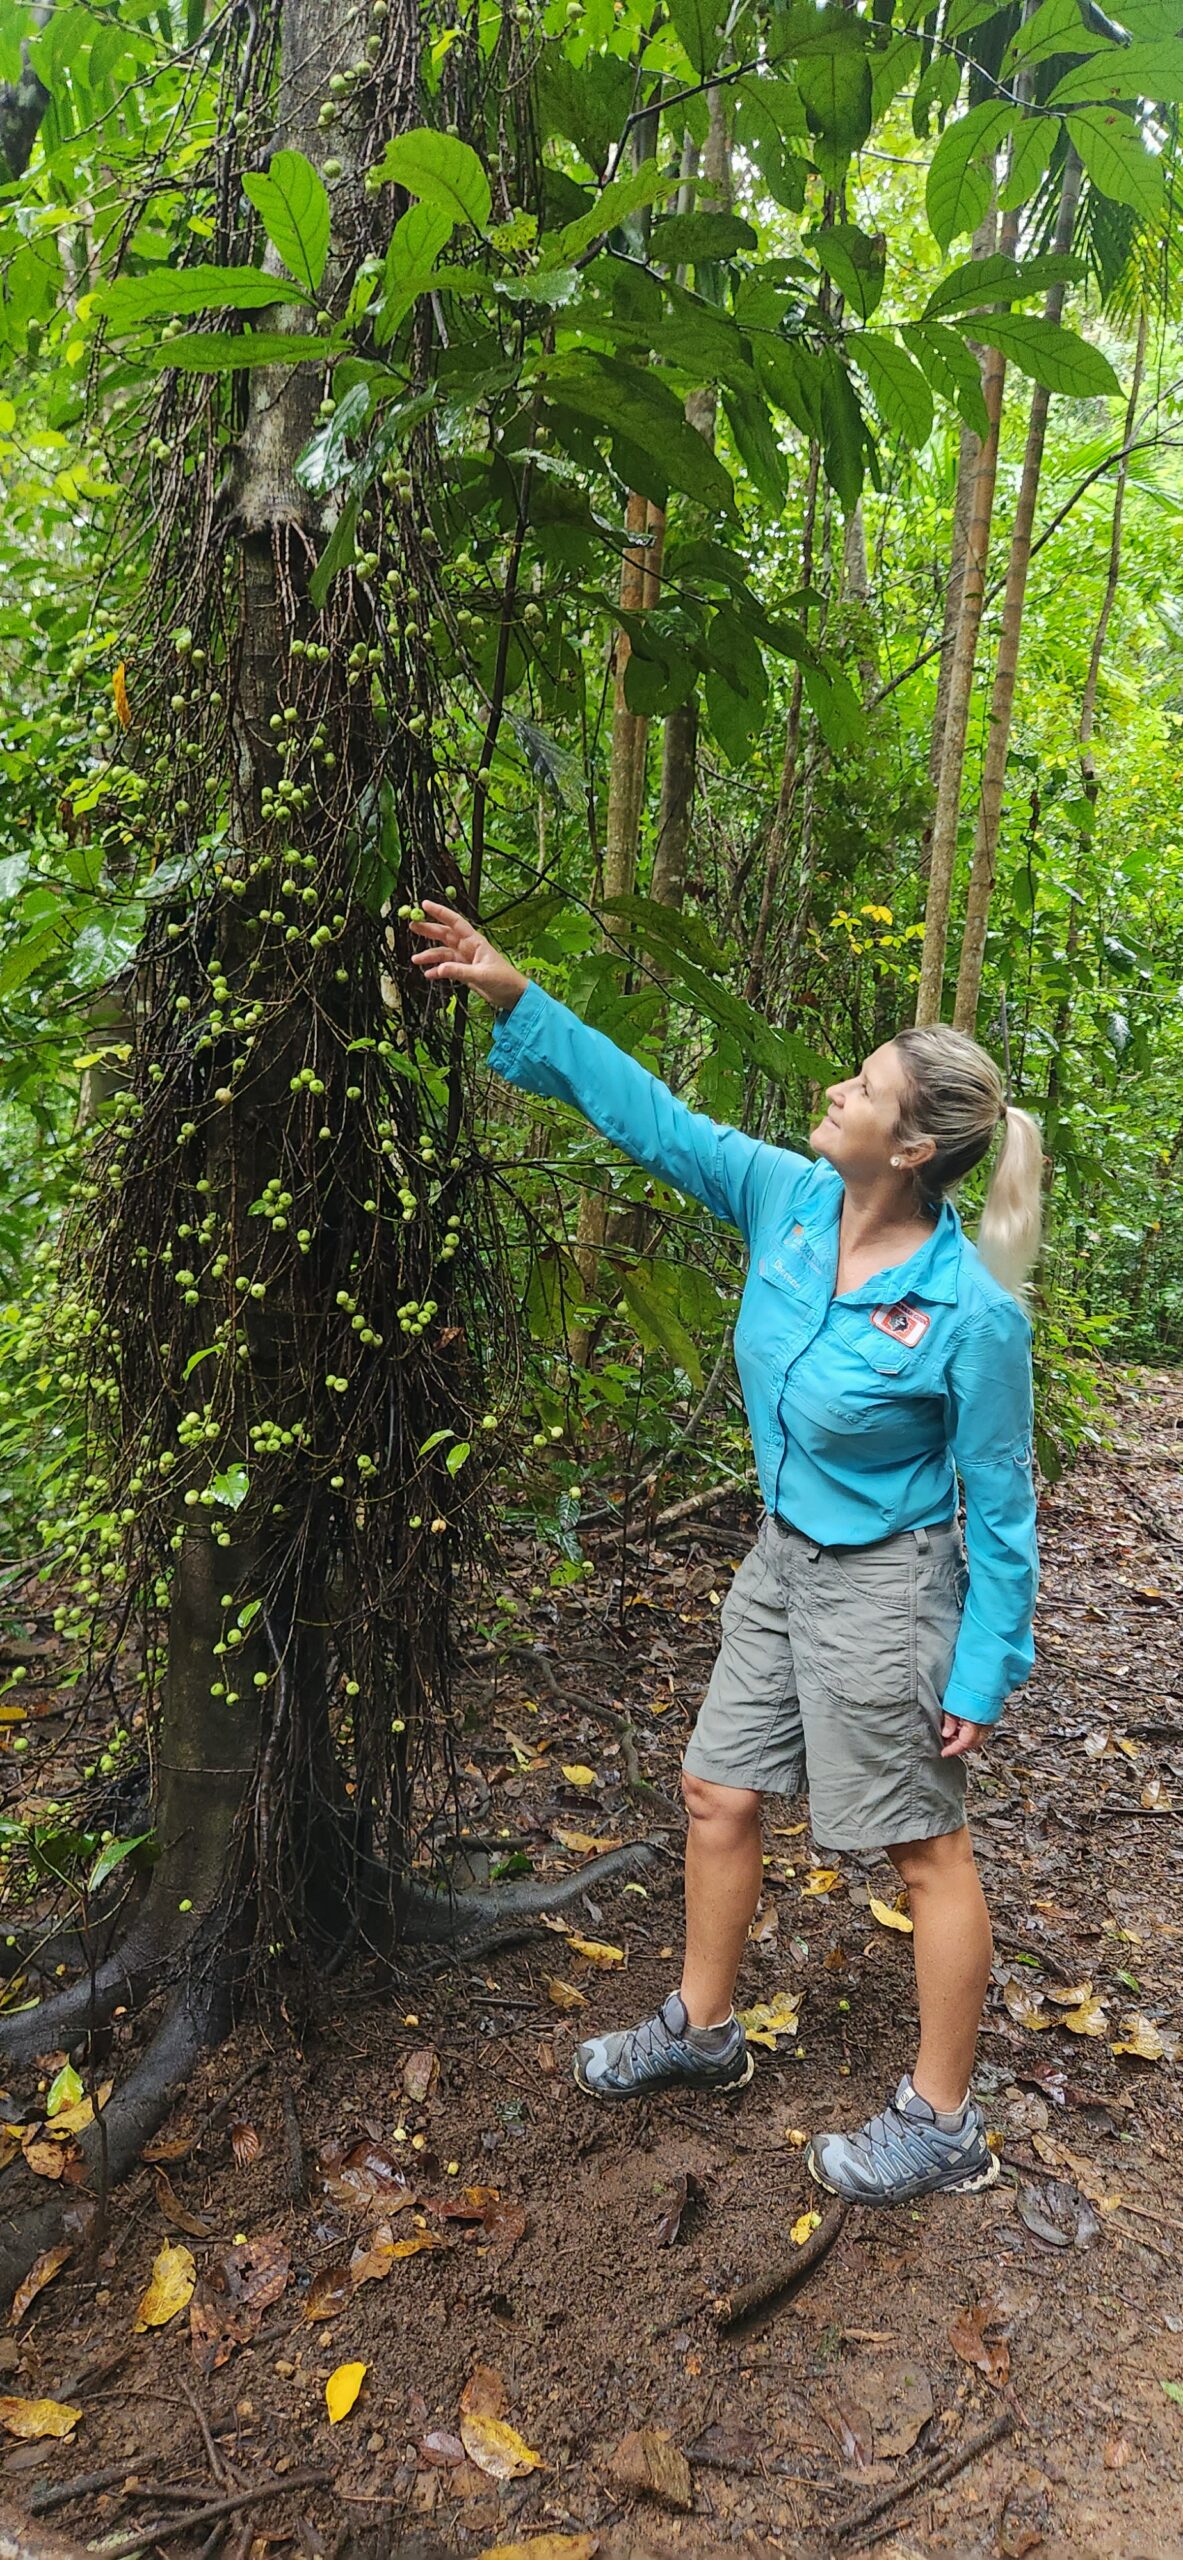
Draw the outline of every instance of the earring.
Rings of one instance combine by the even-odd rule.
[[[890,1161],[893,1168],[899,1169],[901,1165],[901,1158],[898,1156],[893,1156]]]

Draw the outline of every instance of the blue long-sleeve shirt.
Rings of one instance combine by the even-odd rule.
[[[947,1201],[930,1236],[906,1262],[837,1297],[834,1293],[843,1184],[833,1167],[753,1138],[692,1111],[635,1061],[531,982],[510,1011],[497,1017],[490,1061],[510,1083],[571,1104],[636,1162],[738,1228],[750,1257],[734,1343],[763,1499],[768,1509],[822,1545],[862,1545],[954,1516],[959,1475],[964,1489],[969,1588],[944,1707],[955,1717],[992,1724],[1033,1665],[1032,1623],[1038,1576],[1032,1460],[1031,1328],[1023,1308],[988,1272]]]

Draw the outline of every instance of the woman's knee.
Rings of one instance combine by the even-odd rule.
[[[974,1852],[968,1828],[963,1825],[956,1831],[892,1846],[885,1852],[909,1890],[923,1890],[926,1885],[938,1887],[943,1881],[975,1870]]]
[[[709,1826],[718,1831],[744,1831],[760,1822],[761,1795],[755,1790],[729,1786],[705,1780],[683,1769],[681,1783],[683,1799],[692,1822]]]

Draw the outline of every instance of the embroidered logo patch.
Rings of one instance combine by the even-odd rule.
[[[890,1305],[877,1305],[871,1312],[871,1322],[878,1329],[908,1348],[916,1347],[922,1340],[930,1325],[930,1318],[920,1310],[905,1301]]]

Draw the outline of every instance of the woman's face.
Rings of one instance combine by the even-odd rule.
[[[897,1132],[906,1091],[903,1061],[893,1042],[887,1042],[870,1055],[858,1072],[828,1088],[826,1115],[810,1133],[809,1143],[814,1153],[830,1162],[845,1179],[869,1179],[891,1170],[891,1158],[903,1152]],[[910,1161],[914,1150],[905,1151]]]

